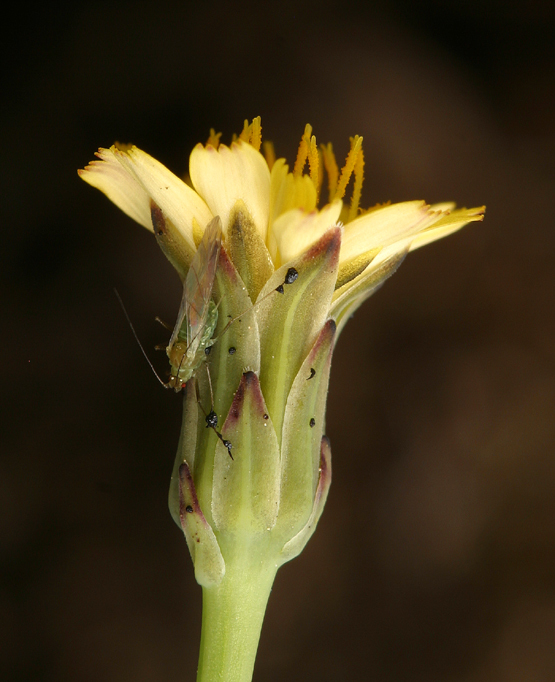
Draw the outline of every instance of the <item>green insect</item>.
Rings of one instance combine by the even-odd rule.
[[[212,298],[216,270],[223,239],[220,218],[215,216],[207,226],[193,259],[185,280],[180,308],[174,329],[166,350],[171,366],[169,381],[163,385],[178,392],[182,390],[205,360],[218,320],[218,309]],[[291,267],[287,271],[283,282],[274,291],[284,294],[284,285],[292,284],[298,277],[297,269]],[[221,334],[238,318],[234,318],[227,323]],[[255,305],[259,304],[273,292],[270,292]]]
[[[217,340],[213,337],[218,321],[218,306],[212,299],[212,295],[223,238],[220,218],[216,215],[207,226],[197,250],[193,258],[184,283],[182,298],[178,315],[166,352],[170,362],[170,376],[168,382],[162,382],[141,344],[118,293],[116,294],[135,337],[148,363],[161,384],[166,388],[180,392],[203,364],[211,346]],[[212,429],[227,449],[231,458],[231,443],[223,438],[222,434],[217,430],[218,417],[212,408],[206,416],[206,427]],[[283,282],[274,291],[284,294],[284,286],[295,282],[298,276],[296,269],[291,267],[287,271]],[[220,337],[239,316],[230,320],[221,332]],[[271,292],[257,302],[256,306],[273,293]],[[211,388],[210,374],[208,373],[209,384]]]
[[[222,244],[221,220],[216,216],[206,227],[204,234],[192,261],[185,280],[180,308],[173,332],[166,350],[171,367],[169,380],[165,386],[173,389],[177,392],[181,391],[204,361],[218,321],[218,309],[212,298],[212,294],[218,261]]]

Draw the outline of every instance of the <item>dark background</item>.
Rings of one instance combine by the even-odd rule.
[[[180,174],[186,171],[190,149],[215,126],[227,143],[246,118],[262,115],[263,133],[291,162],[306,122],[312,123],[319,142],[331,141],[342,159],[351,134],[364,135],[367,166],[362,204],[419,199],[489,206],[485,221],[411,255],[393,279],[359,311],[346,328],[334,357],[327,426],[333,449],[334,482],[320,527],[302,555],[280,571],[269,604],[255,672],[255,680],[514,682],[555,680],[555,565],[554,160],[555,12],[553,3],[461,2],[386,0],[366,4],[298,1],[273,3],[97,2],[38,6],[9,20],[3,36],[2,179],[4,213],[1,276],[3,372],[0,484],[0,642],[0,677],[7,680],[77,682],[177,682],[194,680],[200,633],[200,594],[182,535],[169,518],[166,497],[180,423],[180,399],[161,389],[142,358],[112,291],[117,286],[147,350],[167,339],[155,316],[173,321],[180,298],[180,283],[149,234],[76,177],[99,145],[132,141]]]

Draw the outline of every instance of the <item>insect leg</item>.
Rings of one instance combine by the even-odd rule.
[[[172,327],[162,320],[160,317],[156,316],[154,320],[161,324],[164,328],[170,331],[170,332],[173,331],[173,327]]]
[[[197,393],[197,397],[200,406],[205,415],[206,428],[211,428],[228,451],[228,453],[232,460],[234,459],[231,452],[232,444],[231,442],[223,438],[222,434],[217,429],[218,421],[218,417],[213,408],[214,406],[214,401],[211,377],[208,365],[206,365],[207,376],[210,390],[211,402],[211,410],[207,415],[200,402],[200,398]]]

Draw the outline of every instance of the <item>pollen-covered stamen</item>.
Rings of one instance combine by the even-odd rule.
[[[261,124],[261,117],[255,117],[250,125],[247,119],[245,119],[243,129],[239,136],[239,139],[248,143],[259,152],[262,141],[261,132],[262,131]]]
[[[293,171],[294,176],[299,177],[302,175],[307,159],[309,166],[309,174],[312,181],[317,192],[317,201],[318,199],[321,183],[320,164],[320,160],[315,136],[312,133],[312,127],[307,124],[299,146],[298,152]]]
[[[350,209],[349,208],[348,221],[354,220],[357,216],[361,197],[364,174],[364,155],[361,143],[356,159],[354,170],[354,183]]]
[[[362,150],[362,144],[363,138],[357,135],[350,139],[351,144],[351,148],[347,156],[345,163],[338,181],[336,190],[333,199],[342,199],[345,193],[347,186],[352,174],[355,173],[355,186],[362,183],[362,174],[363,166],[357,167],[357,159]],[[360,175],[359,183],[357,183],[356,177],[357,171]],[[360,197],[360,189],[357,201],[356,210],[358,210],[358,200]],[[353,194],[353,199],[355,198]]]
[[[322,156],[323,164],[328,177],[328,202],[331,203],[335,197],[335,194],[339,177],[339,170],[331,142],[326,145],[322,145],[320,146]]]
[[[218,149],[220,144],[220,139],[222,134],[221,132],[217,133],[216,133],[214,128],[212,128],[211,127],[209,136],[205,146],[211,145],[214,149]]]
[[[293,175],[297,177],[301,176],[307,160],[310,136],[312,132],[312,128],[309,123],[305,127],[305,131],[301,139],[298,150],[293,170]]]

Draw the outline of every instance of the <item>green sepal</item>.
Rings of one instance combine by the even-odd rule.
[[[260,363],[260,348],[258,326],[252,303],[242,280],[227,253],[226,249],[221,247],[212,297],[218,307],[218,321],[213,337],[209,355],[206,360],[207,368],[202,366],[198,369],[196,376],[202,408],[205,413],[214,410],[218,417],[219,430],[230,409],[235,392],[240,383],[245,370],[259,371]],[[205,427],[204,419],[200,418],[198,426],[197,456],[194,473],[198,494],[208,519],[210,520],[210,504],[215,450],[219,442],[213,430]]]
[[[228,250],[231,258],[249,293],[250,298],[254,302],[263,286],[274,272],[274,268],[270,254],[243,200],[239,199],[235,204],[230,214],[227,235]]]
[[[198,501],[192,474],[187,463],[183,462],[179,468],[179,477],[180,521],[194,565],[196,581],[204,587],[214,587],[221,581],[225,574],[226,567],[216,536],[205,518]]]
[[[287,529],[288,539],[305,525],[312,510],[315,492],[318,482],[322,440],[331,361],[335,337],[335,320],[327,320],[310,352],[303,363],[294,381],[288,397],[283,425],[283,437],[281,447],[281,476],[282,482],[279,517],[277,527]]]
[[[336,280],[341,239],[341,228],[335,227],[329,230],[311,247],[297,259],[288,263],[277,270],[264,287],[258,298],[257,314],[260,332],[261,356],[260,382],[264,396],[280,442],[286,401],[295,377],[328,316]],[[287,270],[292,267],[298,271],[298,278],[293,283],[284,285],[284,293],[273,292],[284,280]]]
[[[261,392],[258,378],[254,372],[246,372],[242,377],[222,431],[223,437],[232,443],[233,460],[221,442],[216,449],[212,496],[212,516],[216,533],[246,532],[250,535],[267,533],[274,527],[279,508],[280,492],[280,451],[277,437]]]
[[[199,418],[199,408],[197,399],[195,378],[191,378],[187,383],[183,391],[183,414],[181,431],[170,484],[168,504],[171,515],[178,526],[182,527],[180,514],[179,469],[183,463],[187,462],[190,471],[194,473],[195,456],[197,440],[197,426]]]
[[[345,262],[342,262],[339,268],[337,280],[335,286],[336,290],[346,285],[362,273],[374,259],[381,249],[379,248],[374,248],[364,253],[354,257]]]
[[[379,288],[400,266],[408,252],[409,245],[405,250],[395,252],[376,266],[371,262],[363,272],[345,285],[335,291],[330,313],[337,322],[337,338],[341,332],[347,321],[357,308]]]
[[[151,217],[154,233],[158,244],[164,254],[177,271],[182,281],[184,282],[190,265],[192,261],[194,254],[189,244],[182,234],[164,214],[161,208],[151,199]]]
[[[309,518],[305,526],[283,547],[280,558],[282,564],[298,556],[304,548],[315,530],[324,508],[331,483],[332,474],[331,461],[331,448],[329,440],[326,436],[323,436],[321,442],[321,451],[318,484],[315,493],[313,508]]]

